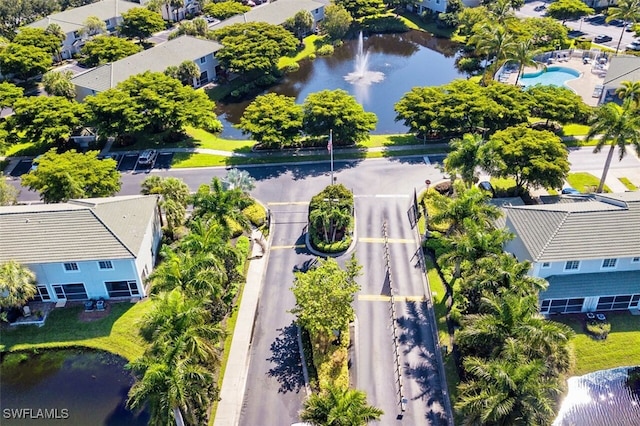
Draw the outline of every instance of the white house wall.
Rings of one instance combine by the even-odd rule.
[[[600,273],[626,271],[640,270],[640,261],[634,262],[632,257],[627,258],[617,258],[616,264],[615,268],[602,268],[603,259],[584,260],[576,259],[566,259],[569,260],[580,260],[579,267],[577,270],[564,270],[566,261],[554,262],[549,262],[549,267],[544,267],[541,262],[535,263],[532,269],[532,275],[544,278],[554,275],[581,274],[592,273]]]
[[[427,9],[436,12],[442,13],[446,12],[447,0],[424,0],[417,4],[418,9],[418,13],[422,13]]]
[[[145,279],[152,271],[156,260],[162,237],[162,232],[160,218],[157,208],[152,220],[149,222],[145,231],[143,242],[136,257],[135,264],[138,272],[137,277],[139,284],[139,290],[142,297],[146,296],[145,285]]]

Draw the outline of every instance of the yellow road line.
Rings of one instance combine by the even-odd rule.
[[[267,205],[271,206],[275,206],[294,205],[308,205],[309,203],[309,201],[293,201],[291,202],[268,202]]]
[[[397,243],[398,244],[415,244],[415,241],[411,239],[398,239],[390,238],[386,241],[391,244]],[[361,237],[363,238],[358,238],[358,242],[367,243],[384,243],[384,238],[375,238]]]
[[[375,301],[388,302],[392,299],[390,296],[382,295],[358,295],[358,301]],[[395,296],[394,299],[397,302],[408,302],[410,301],[419,302],[424,300],[424,296]]]
[[[291,249],[304,248],[307,246],[305,245],[283,245],[279,246],[271,246],[270,249],[273,250]]]

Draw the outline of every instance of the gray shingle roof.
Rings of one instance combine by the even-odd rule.
[[[605,78],[603,84],[604,86],[612,88],[618,88],[623,81],[640,81],[640,58],[635,56],[625,55],[619,55],[612,58]]]
[[[156,72],[163,72],[170,66],[177,66],[186,60],[195,60],[219,50],[223,47],[215,41],[201,39],[185,35],[109,64],[103,65],[85,72],[74,77],[72,81],[75,85],[101,92],[115,86],[119,83],[134,75],[147,71]]]
[[[278,0],[271,3],[257,7],[242,15],[237,15],[221,22],[210,28],[212,30],[219,29],[231,25],[248,22],[266,22],[275,25],[281,25],[289,18],[294,16],[298,12],[302,10],[307,10],[311,12],[314,10],[324,6],[323,2],[311,0]]]
[[[640,293],[640,271],[621,271],[617,272],[555,275],[548,277],[549,286],[547,290],[540,293],[539,297],[541,300],[546,299],[576,298],[600,296],[608,296],[628,294],[636,294]]]
[[[45,29],[49,24],[54,23],[58,24],[65,33],[76,31],[82,28],[84,21],[91,16],[95,16],[103,20],[105,20],[122,15],[122,13],[136,7],[142,7],[140,4],[121,0],[101,0],[94,3],[79,7],[66,10],[62,12],[56,13],[27,25],[30,27]]]
[[[0,262],[15,260],[21,263],[41,263],[111,259],[134,258],[140,249],[147,224],[155,213],[158,196],[130,196],[99,199],[72,200],[67,203],[21,206],[0,207]]]
[[[591,196],[589,201],[545,205],[505,207],[506,217],[506,226],[520,238],[529,253],[531,259],[536,262],[549,261],[600,259],[606,253],[606,257],[628,257],[640,255],[640,192],[622,193]]]

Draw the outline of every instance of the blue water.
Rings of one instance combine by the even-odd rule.
[[[549,67],[545,70],[543,70],[533,73],[524,73],[518,82],[526,87],[539,84],[544,85],[565,86],[566,81],[575,79],[579,77],[581,73],[571,68],[563,67],[559,67]]]
[[[553,426],[571,426],[575,425],[586,426],[640,426],[640,396],[637,392],[632,390],[626,385],[627,373],[631,367],[621,367],[613,369],[598,371],[577,377],[568,378],[568,393],[565,398]]]

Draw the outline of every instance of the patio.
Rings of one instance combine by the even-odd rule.
[[[50,312],[55,308],[56,304],[52,302],[30,302],[25,306],[28,306],[30,311],[30,316],[21,316],[16,319],[16,321],[10,324],[11,326],[24,325],[37,325],[40,327],[44,325],[47,317]]]

